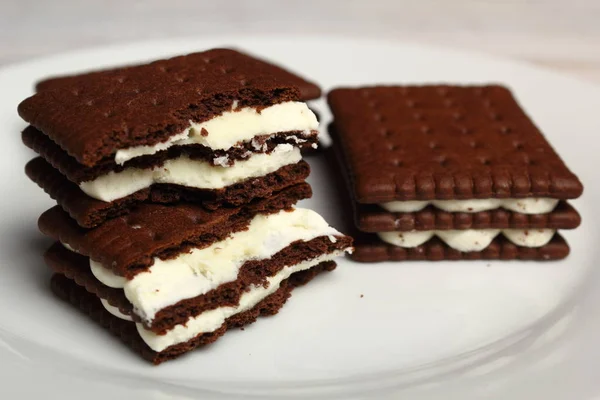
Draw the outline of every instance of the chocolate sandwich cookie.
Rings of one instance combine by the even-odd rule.
[[[119,338],[122,342],[145,359],[156,365],[171,360],[199,347],[207,345],[215,341],[230,329],[243,327],[256,321],[259,316],[276,315],[290,296],[293,289],[309,282],[319,273],[335,269],[336,264],[332,261],[322,263],[310,269],[293,273],[290,277],[282,281],[277,289],[251,308],[226,318],[224,322],[216,330],[199,334],[189,341],[172,345],[158,352],[149,347],[139,334],[137,329],[137,325],[123,318],[125,315],[119,314],[118,310],[106,306],[106,302],[88,291],[63,275],[55,274],[51,281],[51,288],[56,296],[71,304],[86,314],[97,323]]]
[[[307,168],[301,161],[301,148],[316,146],[318,123],[315,116],[301,100],[297,77],[277,67],[232,50],[216,49],[137,66],[67,78],[61,83],[52,84],[19,104],[19,114],[32,125],[22,133],[23,141],[91,199],[115,205],[94,205],[93,209],[106,208],[105,216],[120,215],[130,205],[143,201],[176,201],[190,197],[195,201],[206,201],[208,207],[238,205],[241,197],[230,196],[242,187],[246,194],[268,195],[265,186],[277,181],[274,190],[293,185],[306,178]],[[34,179],[49,192],[47,181],[55,180],[56,176],[48,166],[45,174],[38,161]],[[84,212],[78,219],[102,222],[99,214],[92,217]],[[53,195],[57,200],[71,197],[58,193]],[[252,186],[255,182],[264,189],[254,190]],[[72,206],[63,203],[65,209],[72,211]],[[243,201],[249,201],[252,197],[248,195]]]
[[[310,167],[304,160],[294,164],[285,166],[276,171],[255,179],[249,179],[221,189],[210,190],[191,188],[183,186],[168,184],[155,184],[148,188],[140,190],[128,196],[108,202],[95,199],[82,191],[79,186],[69,180],[42,158],[38,157],[27,164],[25,170],[29,178],[35,182],[51,196],[80,226],[88,228],[94,227],[111,218],[128,214],[137,205],[141,203],[160,203],[164,204],[184,202],[190,202],[201,205],[208,210],[236,207],[254,200],[268,197],[286,188],[295,186],[304,192],[304,197],[311,197],[310,189],[307,185],[297,186],[307,178],[310,172]]]
[[[227,151],[220,150],[214,151],[203,145],[195,144],[184,146],[174,146],[151,155],[136,157],[121,164],[117,164],[114,160],[107,159],[92,167],[86,167],[78,163],[76,159],[70,156],[48,137],[30,125],[22,133],[22,140],[25,145],[37,153],[70,181],[79,185],[84,182],[92,181],[101,176],[111,173],[119,173],[129,168],[134,168],[139,170],[161,168],[169,160],[184,156],[192,160],[206,161],[210,166],[230,167],[234,165],[236,161],[244,161],[254,154],[269,155],[280,145],[287,144],[303,149],[310,148],[317,143],[317,137],[313,134],[302,136],[303,132],[298,131],[291,135],[284,133],[278,133],[254,137],[252,141],[244,143]],[[298,138],[305,137],[304,141]]]
[[[283,282],[299,272],[320,268],[352,248],[352,240],[331,227],[317,214],[310,210],[291,207],[308,189],[308,184],[301,184],[264,199],[252,202],[236,208],[223,208],[210,212],[201,207],[190,204],[171,206],[155,204],[141,204],[125,216],[112,219],[95,228],[83,230],[58,205],[40,216],[39,227],[42,232],[58,241],[45,254],[46,262],[55,272],[71,280],[98,298],[101,305],[110,313],[134,326],[139,340],[163,359],[167,354],[178,355],[203,343],[202,336],[226,331],[229,319],[252,309],[284,286]]]
[[[498,86],[409,86],[338,89],[331,92],[328,98],[335,120],[330,130],[352,198],[357,228],[362,231],[376,233],[361,235],[353,258],[363,261],[418,259],[445,259],[470,258],[486,258],[557,259],[568,255],[567,243],[554,232],[558,229],[574,229],[580,224],[579,214],[565,201],[580,196],[583,189],[581,182],[566,166],[505,87]]]
[[[268,285],[268,278],[283,270],[286,265],[299,264],[306,260],[314,259],[324,254],[330,254],[351,246],[351,240],[347,237],[342,237],[340,241],[332,242],[329,237],[323,236],[304,242],[300,242],[282,249],[267,260],[253,260],[247,261],[240,267],[239,272],[235,280],[223,284],[201,295],[188,298],[167,306],[158,311],[150,323],[143,319],[135,313],[133,305],[127,298],[123,290],[112,288],[98,280],[91,271],[89,258],[70,251],[58,242],[45,253],[45,261],[55,272],[66,276],[96,295],[101,298],[111,306],[116,308],[129,319],[142,324],[147,329],[158,334],[163,334],[172,329],[175,325],[185,324],[190,317],[221,307],[234,307],[239,304],[241,298],[248,287]]]

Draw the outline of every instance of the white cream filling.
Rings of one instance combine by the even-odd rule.
[[[556,230],[548,229],[531,229],[527,230],[515,229],[506,229],[501,232],[506,238],[516,245],[526,247],[540,247],[547,244],[552,238]]]
[[[66,243],[61,242],[62,245],[67,249],[73,252],[77,252],[76,253],[78,252],[68,244]]]
[[[262,153],[253,155],[247,159],[238,161],[233,166],[214,166],[203,160],[193,160],[186,156],[168,160],[161,166],[150,169],[127,168],[120,172],[110,172],[93,180],[79,183],[81,190],[91,197],[107,202],[124,197],[150,186],[154,183],[162,183],[173,184],[202,189],[220,189],[238,183],[247,179],[266,175],[275,171],[284,166],[297,163],[301,160],[300,150],[290,144],[278,144],[270,154]]]
[[[380,204],[386,210],[392,212],[414,212],[419,211],[430,205],[442,210],[449,212],[460,212],[473,213],[502,208],[521,213],[528,214],[542,214],[549,213],[554,210],[559,201],[558,199],[546,198],[524,198],[520,199],[479,199],[457,200],[406,201],[393,201]]]
[[[144,155],[150,155],[173,146],[180,146],[194,144],[200,144],[215,150],[226,150],[234,146],[238,143],[250,141],[253,137],[261,135],[268,135],[279,132],[296,131],[309,132],[318,128],[318,122],[313,112],[303,102],[285,102],[264,108],[259,112],[253,107],[236,108],[236,102],[230,111],[225,112],[207,121],[200,123],[190,122],[190,127],[183,132],[170,137],[167,141],[149,146],[138,146],[117,150],[115,157],[115,162],[121,165],[131,159]],[[201,135],[204,129],[205,135]]]
[[[398,232],[379,232],[378,235],[383,241],[399,247],[409,248],[416,247],[431,239],[434,235],[437,236],[449,246],[457,250],[464,252],[469,252],[480,251],[486,248],[498,234],[502,233],[508,240],[519,246],[528,247],[540,247],[546,245],[552,238],[555,232],[553,229],[530,229],[526,230],[514,229],[488,229],[470,230],[442,230],[420,231]]]
[[[117,318],[123,319],[129,321],[133,321],[131,317],[131,316],[122,313],[119,309],[119,308],[112,306],[108,301],[104,299],[100,299],[102,304],[106,310],[114,316],[119,317]]]
[[[105,268],[101,263],[94,261],[90,257],[89,261],[92,274],[101,282],[105,285],[116,289],[122,288],[127,281],[128,280],[124,277],[116,275],[109,269]],[[61,242],[62,246],[71,251],[80,254],[72,246],[65,242]],[[112,313],[109,309],[108,311]]]
[[[267,287],[260,285],[252,287],[241,296],[239,304],[233,307],[221,307],[207,311],[195,317],[191,318],[184,324],[180,324],[169,330],[163,335],[158,335],[153,332],[148,330],[141,324],[136,324],[138,332],[146,344],[154,351],[159,352],[172,345],[189,341],[193,338],[202,333],[212,332],[219,328],[225,321],[228,318],[234,315],[248,310],[252,308],[269,295],[275,292],[280,286],[281,282],[289,277],[293,273],[311,268],[322,262],[330,260],[338,256],[342,255],[345,251],[337,251],[301,263],[286,267],[267,279],[268,283]]]
[[[182,300],[205,294],[223,284],[236,280],[241,267],[246,261],[268,259],[295,241],[308,241],[321,236],[328,236],[330,241],[336,243],[335,235],[341,235],[338,231],[330,226],[318,213],[308,209],[297,208],[292,211],[283,211],[273,214],[255,216],[250,223],[247,230],[233,233],[226,239],[201,249],[193,249],[188,253],[184,253],[172,259],[164,260],[155,257],[152,266],[146,271],[137,274],[130,280],[114,274],[111,270],[90,259],[90,267],[95,277],[104,284],[110,287],[124,289],[125,295],[134,307],[134,312],[150,324],[157,312]]]
[[[90,258],[89,261],[92,274],[101,282],[105,285],[109,287],[118,289],[123,288],[127,281],[125,277],[114,274],[111,270],[105,267],[99,262],[95,261]]]

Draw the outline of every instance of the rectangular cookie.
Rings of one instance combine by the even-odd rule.
[[[28,174],[50,194],[85,227],[93,226],[115,215],[121,215],[141,201],[176,202],[183,200],[199,202],[210,208],[236,206],[303,181],[309,173],[308,165],[302,162],[301,149],[316,147],[318,120],[299,96],[298,78],[277,67],[232,50],[217,49],[107,72],[86,74],[53,84],[19,104],[19,114],[31,125],[22,132],[22,141],[39,154],[49,165],[37,160],[27,168]],[[54,169],[58,170],[72,185],[59,178]],[[59,186],[68,188],[67,193],[55,191]]]
[[[495,258],[549,259],[562,258],[568,254],[568,245],[554,233],[559,229],[574,229],[580,224],[580,215],[564,200],[581,195],[582,186],[576,176],[569,170],[518,105],[508,90],[499,86],[412,86],[335,89],[328,96],[335,120],[330,130],[351,195],[356,226],[360,231],[376,233],[357,241],[357,249],[352,258],[363,261],[421,259],[433,249],[435,255],[426,259],[439,259],[440,254],[450,259]],[[515,245],[519,251],[503,251]],[[439,250],[441,242],[445,251]]]
[[[108,69],[92,71],[74,75],[68,75],[48,78],[38,82],[36,85],[36,91],[45,91],[67,86],[71,86],[76,85],[80,82],[96,76],[101,76],[109,78],[118,76],[124,73],[129,69],[137,67],[137,65],[131,65],[129,66],[117,67]],[[321,97],[321,88],[316,84],[288,70],[251,55],[245,54],[247,56],[259,60],[263,63],[272,67],[274,71],[278,71],[280,75],[284,77],[295,85],[300,91],[300,99],[304,101],[312,100]],[[228,49],[232,51],[243,53],[241,50]]]
[[[109,74],[82,75],[68,84],[59,85],[51,90],[42,90],[22,102],[17,109],[21,117],[46,135],[84,166],[92,167],[111,159],[122,165],[134,158],[155,153],[175,146],[199,144],[213,151],[227,150],[241,143],[252,141],[253,137],[284,132],[305,131],[309,133],[317,128],[315,117],[302,102],[296,79],[277,67],[235,51],[226,49],[215,49],[123,69]]]
[[[142,204],[126,216],[112,219],[93,229],[82,229],[58,205],[40,216],[39,225],[41,232],[59,241],[45,253],[45,261],[55,272],[72,280],[101,299],[101,305],[110,313],[135,325],[139,338],[155,353],[178,355],[195,347],[203,335],[226,330],[228,319],[251,309],[279,289],[282,283],[296,273],[326,266],[335,258],[352,249],[352,239],[331,228],[314,210],[290,208],[294,201],[293,187],[279,194],[235,208],[223,208],[210,212],[190,204],[173,207],[155,204]]]
[[[461,86],[434,85],[430,86],[398,86],[349,89],[335,89],[328,94],[328,101],[332,111],[338,139],[335,143],[341,148],[351,179],[353,197],[358,203],[377,204],[398,201],[410,201],[529,198],[549,197],[555,199],[571,199],[581,195],[583,187],[578,178],[569,170],[538,129],[522,110],[508,89],[500,86]]]
[[[455,251],[463,252],[465,260],[475,257],[492,257],[495,251],[489,251],[488,246],[495,247],[494,243],[511,242],[520,248],[542,247],[552,241],[558,229],[573,229],[580,225],[581,219],[579,214],[571,205],[564,201],[559,202],[554,210],[545,214],[527,214],[501,208],[484,211],[470,212],[448,212],[429,205],[423,209],[411,212],[391,212],[376,204],[362,204],[352,201],[351,207],[356,228],[363,232],[376,234],[380,238],[375,240],[375,235],[358,234],[357,252],[351,256],[354,260],[377,261],[366,256],[376,254],[368,249],[377,241],[384,242],[386,246],[378,246],[378,259],[384,259],[384,254],[395,260],[418,260],[420,252],[411,258],[403,252],[382,251],[382,247],[403,247],[410,255],[413,248],[423,245],[423,254],[427,253],[430,240],[437,235],[435,242],[446,243],[446,251],[437,254],[449,254]],[[545,258],[540,256],[540,260],[556,259],[568,256],[568,248],[562,239]],[[339,149],[333,149],[330,156],[338,162],[331,162],[334,169],[345,170]],[[531,251],[525,251],[504,253],[523,258],[531,257]],[[348,182],[347,173],[338,175],[337,179]],[[348,185],[340,190],[348,198]],[[502,240],[493,241],[498,235]]]
[[[265,285],[271,276],[281,272],[288,266],[296,265],[308,260],[317,259],[325,254],[333,254],[351,246],[351,240],[347,237],[339,237],[339,241],[332,242],[329,237],[325,235],[284,247],[266,260],[249,260],[240,266],[236,278],[199,295],[189,297],[164,307],[155,313],[150,324],[134,312],[132,303],[128,300],[123,289],[117,285],[109,286],[98,279],[91,270],[89,258],[68,249],[58,242],[48,249],[44,256],[47,265],[56,273],[64,275],[108,303],[112,307],[116,307],[122,315],[141,324],[147,329],[158,334],[163,334],[174,326],[186,323],[189,318],[220,307],[234,307],[239,303],[245,289],[252,286],[256,287]],[[190,281],[185,282],[180,278],[184,289],[189,289]],[[206,269],[218,272],[218,265]],[[127,284],[128,290],[136,284],[131,282]],[[151,266],[149,273],[153,271]]]
[[[293,288],[306,284],[321,272],[334,270],[336,266],[335,262],[329,261],[320,264],[310,269],[294,273],[288,278],[282,281],[278,289],[258,303],[252,308],[227,318],[218,329],[198,335],[192,339],[182,343],[171,346],[159,352],[155,351],[146,344],[137,331],[137,325],[118,316],[118,312],[111,308],[113,313],[109,312],[102,299],[89,292],[64,275],[54,274],[51,280],[51,288],[55,295],[66,302],[70,303],[121,340],[126,345],[145,359],[155,365],[178,357],[185,353],[213,342],[223,335],[228,329],[239,328],[252,323],[260,316],[276,315],[290,296]]]

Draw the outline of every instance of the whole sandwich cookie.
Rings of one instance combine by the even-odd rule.
[[[273,196],[236,208],[225,208],[210,212],[193,205],[166,206],[155,204],[142,204],[126,216],[112,219],[93,229],[82,229],[58,206],[40,216],[39,225],[42,232],[58,241],[45,253],[45,260],[58,276],[53,277],[53,289],[56,294],[74,303],[103,325],[120,326],[117,335],[146,358],[155,363],[174,358],[199,346],[214,341],[229,328],[252,322],[258,315],[275,313],[287,299],[292,288],[307,281],[318,272],[335,268],[333,259],[352,249],[352,240],[331,227],[314,211],[292,207],[302,194],[289,188]]]
[[[235,206],[250,200],[252,196],[240,197],[239,192],[253,193],[258,197],[265,197],[276,191],[304,180],[309,172],[301,160],[301,149],[316,146],[318,122],[315,116],[301,100],[309,95],[300,88],[306,81],[276,66],[232,50],[216,49],[141,65],[53,80],[40,85],[41,91],[21,103],[18,109],[22,118],[31,124],[22,134],[23,142],[47,161],[46,166],[39,162],[28,170],[28,174],[47,191],[85,227],[102,222],[102,218],[125,214],[133,204],[153,201],[172,202],[190,198],[213,208],[220,206]],[[76,196],[91,204],[87,210],[65,203],[68,197],[54,192],[49,182],[56,180],[56,170],[81,191]],[[106,203],[102,208],[97,202]]]
[[[472,259],[556,259],[566,257],[570,248],[555,230],[576,228],[580,223],[580,215],[565,201],[581,195],[583,188],[577,177],[569,170],[538,129],[522,110],[508,89],[500,86],[463,86],[433,85],[336,89],[329,93],[328,100],[335,120],[330,130],[351,195],[357,229],[366,233],[358,235],[356,249],[352,257],[358,261]]]
[[[109,305],[102,299],[87,291],[72,280],[61,274],[55,274],[51,280],[51,288],[55,295],[79,309],[101,326],[109,331],[126,345],[142,357],[155,365],[176,358],[185,353],[197,348],[214,342],[230,329],[243,327],[256,321],[259,316],[267,316],[277,314],[290,296],[293,289],[307,283],[321,272],[330,271],[336,268],[335,262],[329,260],[309,269],[293,273],[279,284],[277,289],[265,297],[252,307],[225,318],[224,322],[217,329],[199,334],[187,341],[172,345],[161,351],[155,351],[143,340],[138,331],[138,325],[128,320],[127,316]]]

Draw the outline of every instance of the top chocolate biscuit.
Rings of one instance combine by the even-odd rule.
[[[81,82],[95,76],[100,75],[116,77],[132,68],[136,68],[140,65],[135,65],[101,70],[97,70],[75,75],[70,75],[54,77],[39,81],[36,85],[36,91],[45,91],[67,86],[77,85]],[[264,64],[268,64],[283,75],[287,74],[287,79],[293,82],[296,87],[300,90],[300,100],[305,101],[313,100],[321,97],[321,88],[316,84],[288,70],[272,64],[260,59]]]
[[[328,100],[334,116],[336,142],[343,152],[352,183],[355,200],[361,203],[376,203],[392,201],[447,199],[548,197],[563,199],[579,197],[583,189],[581,182],[565,165],[538,129],[519,106],[509,90],[500,86],[459,86],[434,85],[420,86],[375,87],[351,89],[336,89],[329,93]]]
[[[23,101],[19,106],[18,111],[22,118],[46,134],[79,162],[87,166],[93,166],[119,149],[142,145],[153,145],[181,132],[189,126],[190,121],[202,122],[231,109],[233,102],[237,101],[238,107],[263,107],[282,102],[299,100],[301,96],[298,84],[302,79],[278,67],[233,50],[215,49],[142,65],[69,78],[61,83],[47,83],[48,88]]]

